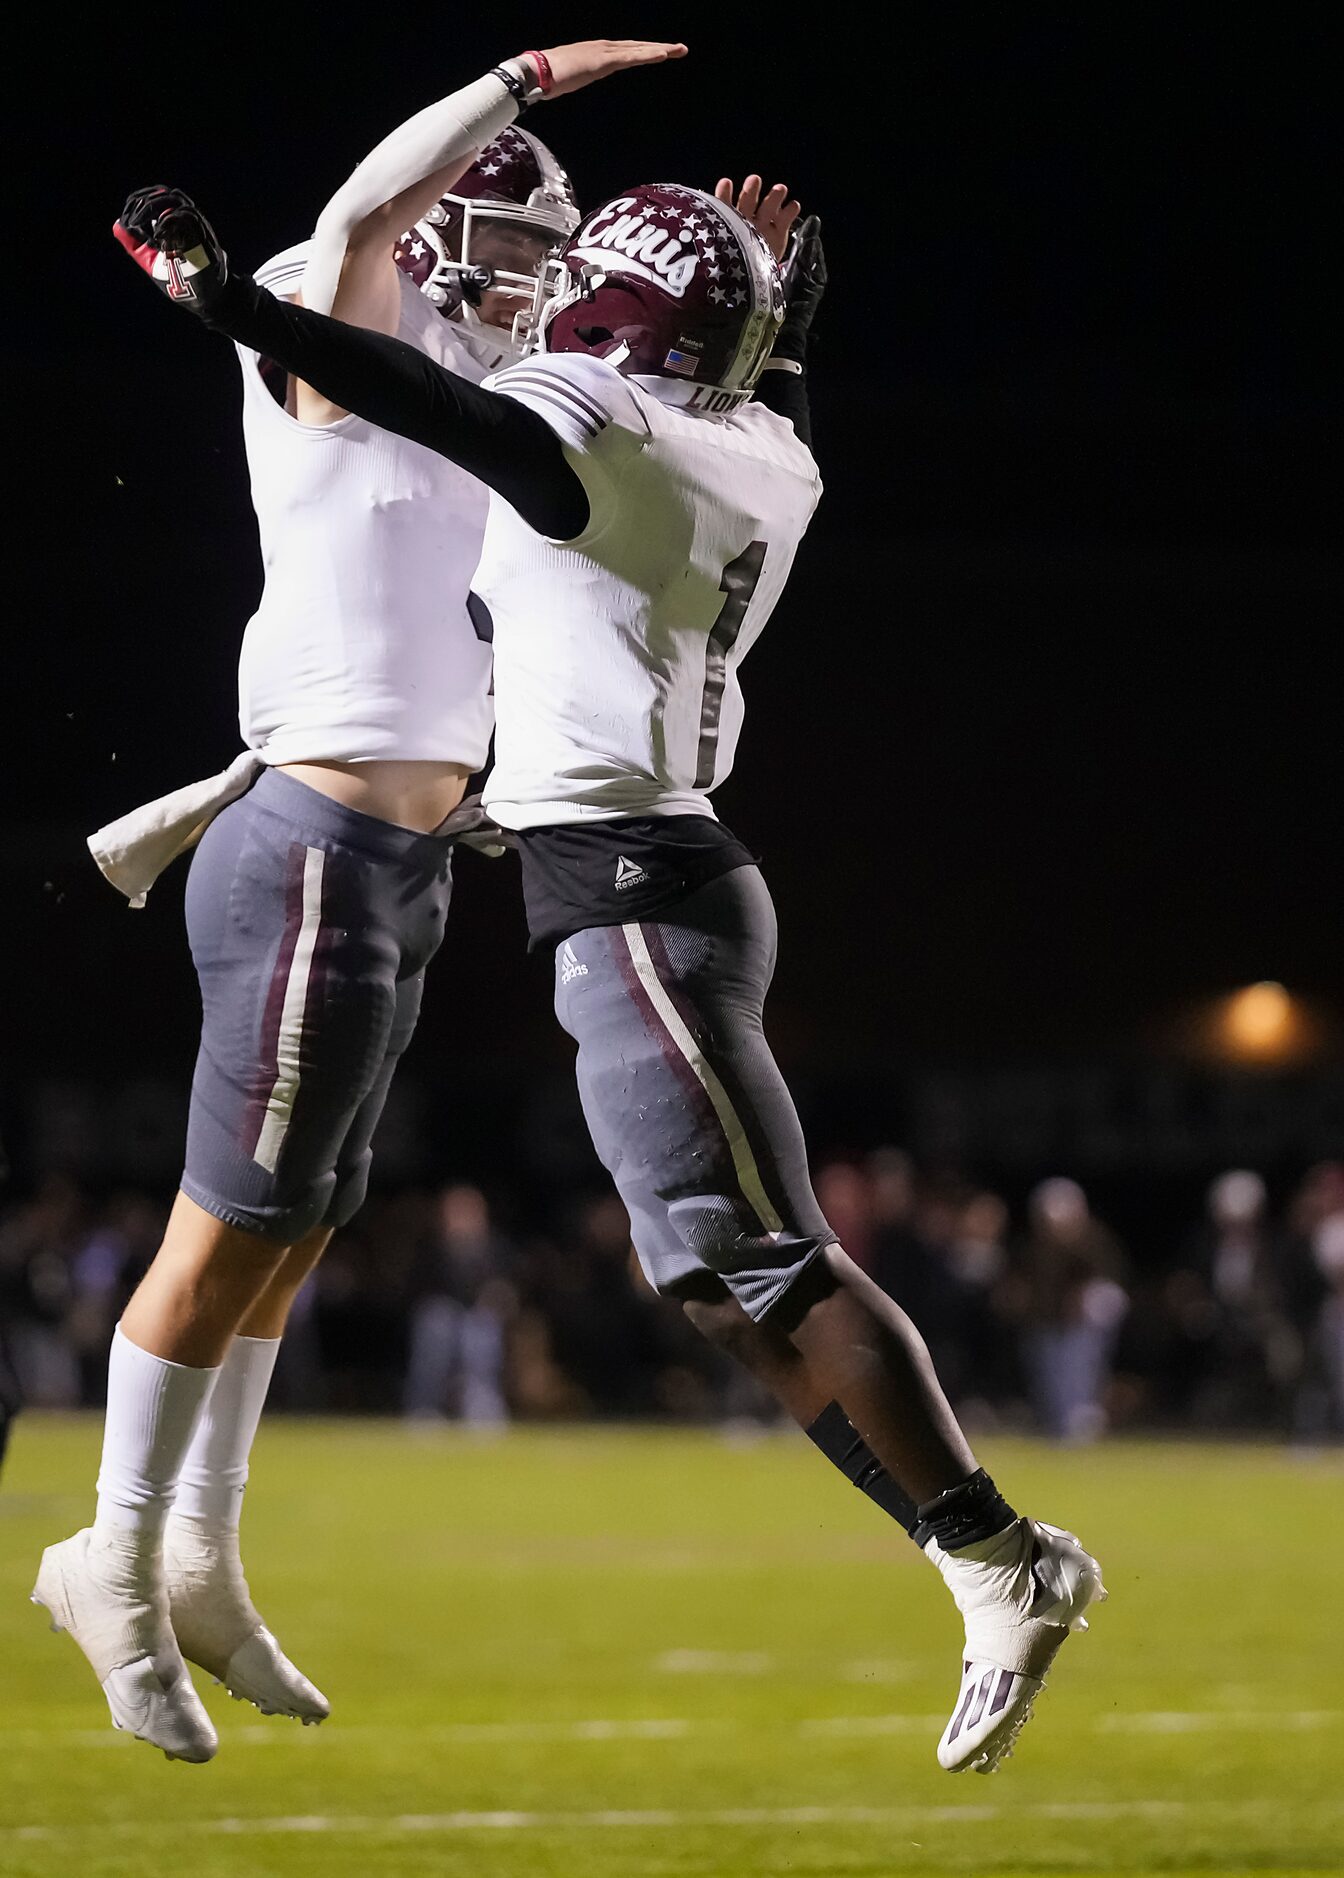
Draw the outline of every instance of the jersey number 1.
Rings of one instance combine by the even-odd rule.
[[[694,787],[710,788],[714,781],[723,694],[726,682],[728,656],[738,637],[762,572],[767,543],[755,540],[724,569],[719,588],[726,597],[708,637],[706,653],[706,671]]]

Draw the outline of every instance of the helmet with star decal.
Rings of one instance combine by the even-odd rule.
[[[453,186],[415,225],[400,236],[394,253],[397,264],[445,316],[460,320],[468,328],[488,324],[492,343],[498,342],[501,330],[518,329],[516,351],[534,322],[545,265],[579,225],[580,212],[570,179],[548,147],[532,133],[510,126],[486,147]]]
[[[640,380],[663,401],[710,413],[727,411],[749,398],[783,321],[784,299],[780,270],[760,235],[733,207],[696,188],[661,184],[638,186],[608,201],[587,217],[548,269],[557,285],[541,310],[541,345],[547,353],[584,352],[605,359],[625,375]]]

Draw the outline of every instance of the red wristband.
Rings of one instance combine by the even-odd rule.
[[[533,49],[521,55],[533,62],[537,74],[539,87],[544,94],[551,89],[554,81],[551,67],[544,53]]]

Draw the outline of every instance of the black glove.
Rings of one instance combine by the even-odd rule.
[[[794,229],[782,266],[786,309],[784,321],[773,350],[773,356],[801,361],[805,355],[809,331],[827,286],[827,270],[821,238],[821,225],[819,216],[809,215]]]
[[[131,194],[113,228],[114,238],[168,298],[205,317],[219,298],[228,280],[227,257],[209,222],[183,191],[154,185]]]

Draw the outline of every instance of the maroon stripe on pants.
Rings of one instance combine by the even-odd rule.
[[[286,866],[284,923],[280,943],[268,990],[262,1017],[255,1080],[244,1111],[241,1146],[250,1155],[255,1153],[278,1072],[278,1039],[292,961],[303,918],[304,878],[307,851],[304,843],[290,843]]]
[[[730,1191],[737,1192],[738,1184],[730,1147],[718,1115],[706,1090],[653,1004],[640,978],[624,931],[617,927],[610,929],[613,955],[627,992],[639,1010],[646,1028],[683,1091],[702,1128],[715,1147],[716,1170],[731,1181]],[[639,929],[647,946],[652,928],[641,924]]]
[[[640,928],[660,982],[684,1023],[713,1067],[736,1113],[754,1160],[762,1189],[782,1223],[789,1223],[793,1216],[787,1193],[779,1181],[771,1144],[764,1134],[747,1091],[733,1072],[724,1055],[706,1049],[701,1012],[685,992],[667,953],[660,926],[650,923]]]
[[[309,966],[301,1033],[305,1057],[310,1046],[321,1050],[321,1014],[331,976],[339,936],[343,936],[338,917],[332,910],[340,862],[335,854],[327,852],[324,859],[318,927]],[[290,1124],[293,1128],[299,1103],[303,1098],[304,1080],[302,1076]]]

